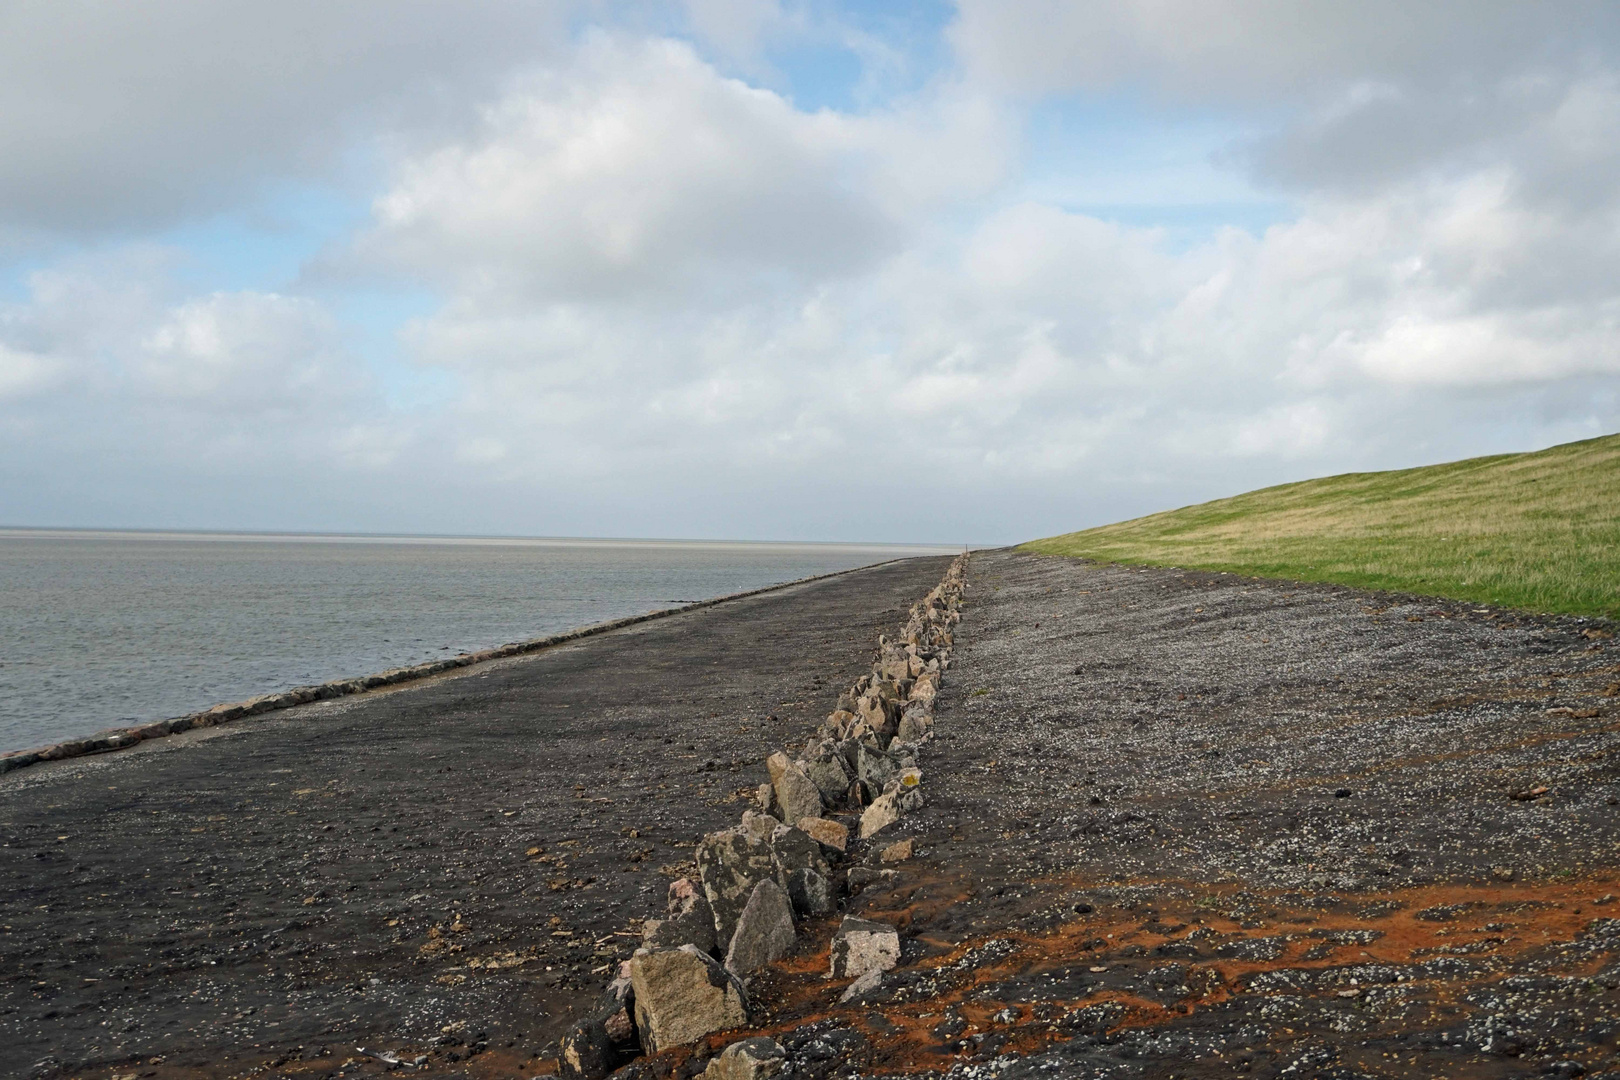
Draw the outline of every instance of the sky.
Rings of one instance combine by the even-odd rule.
[[[1620,430],[1620,6],[1609,2],[1141,0],[912,0],[908,2],[413,0],[11,0],[0,7],[0,525],[998,543],[1043,536],[1302,478],[1531,449]]]

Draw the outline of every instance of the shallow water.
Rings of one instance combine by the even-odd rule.
[[[0,530],[0,749],[14,749],[162,718],[289,687],[367,673],[701,599],[891,559],[950,549],[846,544],[770,544],[658,541],[308,537]]]

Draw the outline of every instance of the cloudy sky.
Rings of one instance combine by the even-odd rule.
[[[0,6],[0,524],[975,542],[1016,541],[1303,477],[1539,447],[1620,429],[1620,6],[1609,2],[1117,0],[555,2],[383,0],[13,0]]]

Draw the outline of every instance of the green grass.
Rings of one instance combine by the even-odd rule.
[[[1132,564],[1169,565],[1423,594],[1544,612],[1620,617],[1620,434],[1520,454],[1502,455],[1390,472],[1350,474],[1278,486],[1129,521],[1026,543],[1024,550]]]

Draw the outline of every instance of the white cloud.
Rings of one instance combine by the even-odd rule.
[[[964,5],[955,38],[966,65],[914,94],[863,111],[803,110],[789,94],[724,74],[693,44],[600,30],[487,86],[479,107],[426,143],[397,144],[369,227],[325,264],[324,288],[353,271],[435,289],[443,303],[401,328],[401,349],[426,371],[448,373],[434,402],[394,408],[331,308],[294,289],[179,290],[169,254],[136,248],[96,263],[62,259],[30,276],[28,297],[0,309],[0,449],[46,504],[52,475],[84,505],[115,506],[102,473],[123,468],[162,506],[206,505],[251,524],[526,532],[1011,540],[1323,471],[1398,465],[1591,435],[1620,423],[1620,197],[1612,183],[1620,96],[1598,33],[1580,64],[1559,34],[1493,74],[1527,8],[1486,6],[1477,20],[1390,5],[1376,34],[1336,6],[1202,5]],[[1199,95],[1269,133],[1229,159],[1292,191],[1296,216],[1259,233],[1228,226],[1192,243],[1036,198],[1018,169],[1024,107],[1003,94],[1119,88],[1129,83],[1167,100]],[[767,4],[727,47],[733,63],[793,20]],[[694,6],[699,25],[725,6]]]
[[[405,166],[399,183],[377,201],[377,229],[364,246],[371,259],[451,281],[464,292],[529,299],[584,298],[711,288],[752,290],[755,275],[779,273],[810,277],[856,270],[896,244],[896,225],[845,174],[858,139],[849,122],[832,114],[804,115],[775,94],[720,77],[685,45],[670,41],[623,44],[599,37],[585,47],[576,67],[534,76],[486,111],[478,133]]]

